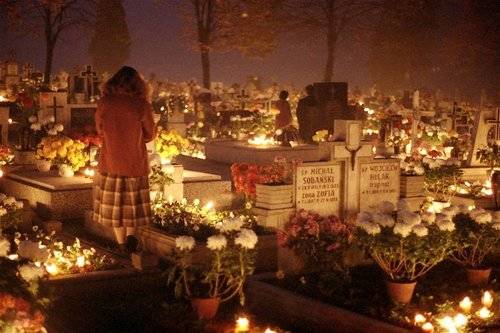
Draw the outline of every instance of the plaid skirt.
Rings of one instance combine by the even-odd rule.
[[[96,173],[94,178],[93,203],[93,221],[109,227],[136,227],[142,225],[149,224],[151,220],[150,193],[149,188],[148,177],[131,177],[113,176]]]

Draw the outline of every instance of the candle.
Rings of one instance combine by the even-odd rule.
[[[267,328],[264,333],[276,333],[278,332],[269,328]]]
[[[83,256],[79,256],[77,257],[76,266],[77,266],[81,268],[85,266],[85,257]]]
[[[421,327],[424,333],[432,333],[434,331],[434,327],[433,326],[430,322],[427,322],[423,324],[422,327]]]
[[[466,316],[460,313],[453,318],[455,325],[457,328],[464,327],[467,325],[468,320]]]
[[[465,313],[469,313],[471,309],[472,305],[472,302],[469,297],[464,297],[464,298],[461,302],[460,300],[459,306]]]
[[[235,332],[237,333],[248,332],[249,330],[249,320],[245,317],[241,317],[237,319],[236,323],[236,327]]]
[[[3,170],[0,169],[0,178],[3,177],[4,173]]]
[[[483,295],[481,299],[482,304],[487,308],[490,308],[493,302],[493,299],[491,293],[488,291],[486,291]]]
[[[45,267],[47,271],[50,275],[57,275],[58,271],[58,269],[56,265],[52,263],[48,264],[46,264]]]
[[[416,314],[414,319],[415,325],[419,326],[424,323],[426,322],[426,318],[421,314]]]
[[[440,326],[448,331],[448,333],[456,333],[458,332],[454,321],[450,316],[447,316],[443,318],[438,320]]]
[[[482,307],[476,314],[482,319],[489,319],[487,318],[491,317],[492,313],[488,308],[484,307]]]

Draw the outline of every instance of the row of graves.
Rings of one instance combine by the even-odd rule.
[[[249,131],[246,137],[215,137],[202,141],[207,161],[189,159],[199,172],[175,163],[192,142],[186,138],[189,122],[195,121],[197,129],[220,130],[209,125],[210,114],[217,119],[227,93],[219,92],[220,104],[213,104],[211,94],[185,92],[189,85],[171,87],[187,98],[157,105],[166,108],[167,121],[150,147],[152,223],[137,230],[138,244],[132,245],[130,258],[116,252],[114,228],[96,224],[92,218],[92,178],[97,159],[99,142],[92,128],[97,93],[94,73],[90,67],[81,72],[83,86],[71,78],[67,91],[38,92],[26,141],[15,150],[4,147],[1,158],[6,164],[0,184],[2,192],[0,253],[2,272],[9,272],[9,285],[23,287],[21,294],[8,289],[6,294],[30,307],[29,315],[12,306],[8,318],[0,311],[1,325],[20,325],[11,315],[19,316],[35,332],[46,326],[60,332],[76,327],[92,329],[81,302],[93,303],[101,293],[122,295],[124,290],[138,298],[146,296],[161,302],[173,302],[174,293],[210,326],[226,306],[233,310],[216,332],[280,332],[291,331],[338,332],[450,332],[486,330],[499,324],[497,253],[500,237],[500,215],[498,209],[498,187],[481,187],[482,199],[458,197],[465,184],[460,182],[460,177],[489,180],[498,158],[499,110],[479,110],[473,117],[461,118],[468,110],[458,105],[450,111],[450,129],[444,129],[447,122],[433,123],[437,112],[421,109],[416,96],[408,108],[369,95],[353,107],[347,101],[347,83],[321,83],[316,86],[324,129],[315,135],[316,144],[281,145],[270,139],[272,132]],[[461,153],[454,154],[441,139],[467,125],[472,149],[457,143]],[[152,321],[158,327],[174,331],[181,319],[164,320],[169,316],[156,307]],[[45,285],[56,290],[58,311],[41,306]],[[15,121],[7,104],[0,111],[7,115],[1,125],[7,129],[3,144],[7,145]],[[172,300],[158,292],[166,274],[159,262],[166,263]],[[272,107],[266,108],[265,97],[252,99],[269,119]],[[232,182],[213,170],[230,169]],[[188,331],[203,331],[189,318]],[[250,98],[245,104],[227,112],[247,111]],[[72,318],[61,316],[62,309],[74,309]],[[82,237],[74,239],[75,224]],[[265,127],[253,116],[259,130]],[[474,153],[484,147],[485,155]],[[477,168],[471,155],[478,156]],[[185,120],[193,112],[193,120]]]

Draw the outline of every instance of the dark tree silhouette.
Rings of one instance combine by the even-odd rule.
[[[104,72],[113,73],[121,67],[125,63],[129,56],[130,52],[130,37],[126,19],[126,14],[124,9],[122,0],[99,0],[97,7],[95,27],[93,36],[90,44],[89,51],[93,64],[99,72]]]

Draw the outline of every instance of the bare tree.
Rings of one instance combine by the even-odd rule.
[[[290,17],[291,27],[290,31],[296,31],[308,33],[308,40],[315,40],[319,37],[326,45],[326,59],[323,78],[325,82],[331,81],[334,75],[334,67],[336,56],[337,46],[343,37],[347,36],[349,30],[353,31],[362,29],[365,23],[364,21],[368,15],[374,12],[379,7],[379,1],[375,0],[287,0],[286,10]]]
[[[2,7],[8,10],[10,20],[10,26],[15,29],[31,33],[37,36],[43,36],[45,41],[45,55],[44,84],[49,85],[51,78],[53,61],[56,44],[62,33],[74,27],[83,25],[88,23],[93,16],[94,0],[27,0],[19,1],[3,0],[0,4]]]
[[[197,42],[196,48],[200,52],[202,68],[203,86],[209,89],[211,80],[210,65],[210,54],[212,50],[225,51],[236,50],[247,56],[263,56],[271,52],[275,49],[277,37],[279,33],[280,11],[281,0],[249,0],[245,1],[233,0],[185,0],[182,14],[185,22],[185,26],[188,38]]]

